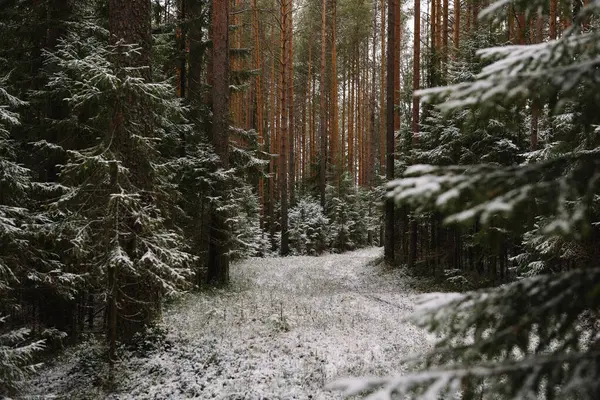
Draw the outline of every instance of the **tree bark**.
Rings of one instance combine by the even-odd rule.
[[[255,110],[256,118],[255,125],[258,136],[258,142],[259,150],[264,151],[264,125],[263,114],[264,108],[262,92],[262,83],[261,74],[256,74],[254,83],[255,97]],[[254,45],[254,69],[262,72],[263,68],[260,38],[260,30],[257,0],[252,0],[252,14]],[[262,230],[264,227],[265,196],[264,193],[264,180],[262,174],[260,175],[258,183],[258,191],[260,207],[260,224]]]
[[[384,175],[386,159],[386,154],[385,150],[386,146],[386,126],[385,122],[386,118],[386,109],[385,105],[386,97],[385,89],[386,85],[386,48],[385,50],[386,42],[386,13],[385,0],[381,0],[380,6],[381,6],[380,14],[381,24],[381,49],[380,47],[381,55],[381,66],[380,77],[381,81],[380,86],[380,124],[379,122],[380,130],[380,147],[379,151],[380,159],[380,174]]]
[[[288,28],[289,20],[288,7],[292,0],[285,0],[281,1],[280,14],[282,26],[280,63],[281,85],[280,97],[281,107],[280,151],[279,160],[279,170],[280,205],[281,211],[280,221],[281,229],[281,240],[280,255],[285,256],[289,254],[288,209],[288,183],[287,178],[288,172],[287,157],[288,159],[287,148],[289,122],[288,97],[289,97],[288,88],[289,51],[288,46],[291,39],[288,34],[290,29]]]
[[[320,113],[320,150],[320,175],[319,179],[320,195],[320,202],[323,209],[325,209],[326,178],[327,158],[327,148],[326,113],[326,97],[325,93],[326,83],[326,45],[327,41],[326,32],[326,24],[327,20],[326,15],[327,9],[325,0],[322,0],[321,21],[321,62],[320,91],[321,89],[320,104],[321,108]]]
[[[460,42],[460,23],[461,7],[460,0],[454,0],[454,22],[453,33],[454,39],[453,37],[454,45],[454,58],[457,59]]]
[[[211,56],[212,60],[212,124],[211,137],[215,152],[219,158],[219,167],[225,170],[229,168],[229,69],[229,13],[230,5],[229,1],[213,0],[212,7],[212,19],[211,23],[213,47]],[[229,280],[229,228],[227,224],[227,214],[213,204],[211,212],[211,217],[208,265],[208,282],[219,284],[227,284]],[[219,182],[216,194],[225,199],[227,189],[227,182]]]
[[[416,92],[420,87],[420,42],[421,38],[420,25],[420,0],[415,0],[414,6],[415,8],[414,29],[413,64],[413,92]],[[413,93],[412,122],[412,135],[413,147],[417,146],[420,127],[420,105],[419,100]],[[416,221],[413,217],[410,222],[410,238],[408,260],[408,264],[409,268],[414,268],[416,255],[417,242],[417,228]]]
[[[289,4],[287,10],[287,28],[288,54],[287,70],[288,72],[288,115],[289,127],[288,131],[289,137],[289,183],[288,187],[289,195],[289,203],[292,207],[295,203],[295,183],[296,179],[295,168],[295,148],[294,144],[296,135],[295,128],[294,86],[294,64],[293,41],[293,4],[292,0],[288,0]]]
[[[395,73],[396,59],[399,56],[395,53],[396,45],[396,20],[395,15],[397,7],[397,0],[388,0],[388,36],[387,59],[387,101],[386,130],[386,177],[389,182],[394,179],[394,132],[395,122],[394,118],[395,98],[395,83],[396,77]],[[394,262],[395,233],[394,230],[395,226],[394,213],[395,208],[393,199],[387,199],[385,206],[385,235],[384,256],[387,263],[393,266]]]
[[[339,189],[339,181],[338,179],[341,175],[340,159],[338,141],[339,130],[338,123],[338,88],[337,65],[337,36],[336,32],[337,28],[336,22],[337,14],[337,0],[331,0],[331,10],[332,14],[331,19],[331,27],[332,47],[331,64],[332,84],[331,91],[332,123],[330,135],[331,139],[332,162],[335,182],[337,182]]]

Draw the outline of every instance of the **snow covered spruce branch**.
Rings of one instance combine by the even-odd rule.
[[[522,280],[490,290],[462,294],[427,295],[411,319],[420,326],[442,335],[434,349],[419,359],[407,360],[408,365],[417,371],[397,377],[338,380],[330,385],[331,389],[343,391],[346,396],[371,393],[367,398],[373,400],[409,397],[414,399],[471,398],[477,393],[512,399],[565,398],[578,397],[593,400],[600,389],[600,384],[595,377],[600,359],[598,327],[593,323],[598,317],[597,309],[600,304],[596,282],[600,281],[600,269],[572,271],[564,274],[544,275]]]

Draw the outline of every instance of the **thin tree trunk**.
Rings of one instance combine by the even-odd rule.
[[[263,151],[264,144],[263,115],[264,105],[262,95],[262,85],[261,74],[256,74],[254,83],[256,96],[255,97],[255,101],[256,119],[255,123],[258,136],[258,145],[260,150]],[[259,22],[257,0],[252,0],[252,15],[254,42],[254,67],[257,71],[262,70],[261,49],[259,30]],[[261,229],[264,228],[264,207],[265,203],[264,188],[264,180],[261,173],[258,184],[258,188],[260,211],[260,223]]]
[[[446,66],[448,59],[448,48],[449,26],[449,0],[443,0],[443,17],[442,34],[443,32],[442,41],[442,55],[443,69],[442,74],[445,80],[446,74]]]
[[[380,77],[381,81],[380,86],[380,147],[379,151],[380,159],[380,174],[384,174],[385,169],[386,151],[385,153],[386,143],[386,109],[385,105],[386,95],[385,91],[386,83],[386,38],[386,13],[385,0],[381,0],[380,7],[381,5],[381,33],[380,31],[381,39],[381,66]]]
[[[327,149],[326,112],[326,97],[325,93],[326,83],[326,46],[327,42],[326,31],[326,24],[327,20],[326,15],[327,9],[325,0],[322,0],[321,21],[321,64],[320,89],[321,93],[320,100],[320,104],[321,108],[320,113],[320,138],[321,142],[320,161],[320,175],[319,179],[320,195],[320,202],[323,209],[325,208],[326,176],[327,160]]]
[[[453,37],[454,45],[454,58],[457,60],[460,43],[460,27],[461,7],[460,0],[454,0],[454,24],[453,31],[454,39]]]
[[[339,173],[340,181],[345,169],[345,162],[346,148],[345,144],[346,136],[346,120],[347,112],[346,114],[347,103],[347,75],[346,66],[344,66],[342,79],[343,83],[342,92],[342,116],[341,120],[342,124],[341,131],[340,150],[339,159],[340,171]]]
[[[394,19],[394,89],[394,131],[399,131],[401,122],[400,117],[400,113],[395,110],[399,107],[400,99],[400,63],[401,41],[401,0],[395,0]]]
[[[376,84],[377,82],[375,69],[370,67],[366,70],[371,72],[371,91],[370,112],[371,124],[369,137],[367,142],[368,144],[368,152],[366,176],[366,183],[369,188],[371,188],[374,182],[375,164],[375,143],[377,134],[375,121],[376,119]],[[372,56],[373,68],[375,65],[377,54],[376,55],[377,45],[377,33],[376,29],[377,23],[377,2],[375,2],[375,7],[373,15],[373,28],[372,47]],[[371,233],[369,230],[369,239],[370,237],[369,245],[372,245],[372,240]],[[370,205],[369,207],[369,213],[370,211]]]
[[[413,91],[416,92],[420,87],[420,24],[420,0],[415,0],[414,36],[413,55]],[[410,222],[410,236],[408,264],[409,268],[414,269],[415,263],[417,243],[417,228],[416,221],[413,217]],[[420,129],[420,106],[418,98],[414,95],[413,99],[412,116],[412,135],[413,147],[416,147],[417,142]]]
[[[354,138],[355,116],[355,97],[356,77],[354,68],[354,64],[358,55],[354,54],[351,57],[349,66],[350,82],[349,81],[350,89],[349,120],[348,123],[348,174],[353,185],[354,183]]]
[[[285,256],[289,254],[288,209],[288,192],[287,177],[288,173],[287,158],[287,148],[289,116],[287,105],[288,103],[288,72],[289,54],[288,47],[290,38],[288,38],[288,26],[289,20],[288,7],[292,0],[283,0],[281,3],[280,14],[282,26],[280,64],[281,84],[280,89],[281,115],[279,167],[278,172],[279,176],[280,202],[281,213],[280,217],[281,235],[281,240],[280,255]]]
[[[394,128],[395,122],[394,118],[395,94],[395,81],[396,77],[395,72],[396,59],[399,55],[395,54],[396,44],[396,21],[395,14],[398,0],[388,0],[388,35],[387,58],[387,96],[386,135],[386,177],[388,181],[394,180]],[[393,199],[388,199],[385,205],[385,237],[384,254],[386,262],[392,266],[394,263],[394,258],[395,237],[394,230],[395,226],[394,213],[395,208]]]
[[[331,19],[331,35],[332,45],[331,66],[332,82],[331,93],[331,120],[332,122],[330,134],[331,140],[332,165],[334,174],[333,175],[335,182],[337,182],[339,188],[339,181],[338,177],[341,176],[340,159],[338,145],[339,130],[338,111],[338,93],[337,48],[337,25],[336,21],[337,15],[337,0],[331,0],[331,10],[332,14]]]
[[[314,161],[315,146],[314,139],[314,117],[313,119],[314,111],[313,103],[314,95],[314,89],[312,73],[313,66],[312,63],[312,36],[310,34],[308,44],[308,72],[307,81],[308,87],[307,94],[308,98],[307,102],[308,112],[308,137],[309,149],[307,159],[305,162],[308,168],[311,168],[311,166]],[[311,170],[305,176],[312,176]]]
[[[270,83],[271,87],[270,96],[270,127],[269,134],[270,154],[271,154],[269,166],[269,209],[268,209],[270,229],[271,245],[272,250],[276,249],[275,234],[275,160],[274,156],[277,151],[276,148],[276,130],[277,132],[276,121],[277,117],[276,112],[276,92],[277,84],[275,70],[276,59],[274,54],[271,55],[271,66]],[[271,28],[271,43],[274,44],[275,33],[273,25]]]

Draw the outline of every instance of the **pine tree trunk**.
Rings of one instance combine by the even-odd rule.
[[[399,131],[401,122],[400,113],[395,109],[399,106],[400,100],[400,63],[401,41],[401,0],[395,0],[394,19],[394,91],[394,131]]]
[[[341,130],[340,149],[339,160],[340,171],[339,173],[340,179],[345,170],[345,163],[346,147],[345,143],[346,137],[346,122],[347,114],[346,110],[347,106],[347,68],[345,64],[342,69],[343,71],[343,75],[342,80],[343,84],[342,89],[342,114],[341,121],[342,125]]]
[[[334,181],[337,183],[339,188],[339,178],[341,174],[338,140],[339,135],[338,106],[338,87],[337,64],[337,26],[336,22],[337,14],[337,0],[331,0],[331,36],[332,40],[331,71],[332,82],[331,93],[331,120],[332,122],[330,134],[331,139],[332,165]]]
[[[308,44],[308,70],[307,83],[308,87],[307,92],[307,96],[308,130],[308,146],[305,164],[308,169],[305,174],[306,178],[312,176],[310,168],[314,159],[314,147],[315,145],[314,140],[313,110],[313,81],[312,72],[313,68],[312,63],[312,36],[310,34]]]
[[[262,92],[262,83],[261,74],[257,74],[254,81],[255,99],[255,104],[254,102],[256,118],[255,124],[258,135],[258,142],[259,150],[264,151],[264,125],[263,114],[264,108]],[[260,26],[258,13],[257,0],[252,0],[252,14],[254,45],[254,69],[262,72],[261,46],[259,30]],[[260,222],[261,230],[264,229],[265,205],[264,184],[264,180],[261,173],[258,184],[258,189],[260,212]]]
[[[454,59],[457,59],[458,55],[458,52],[460,44],[460,30],[461,24],[460,26],[461,7],[460,0],[454,0],[454,17],[453,36],[454,36],[453,40],[454,44]]]
[[[202,79],[204,67],[204,59],[205,49],[202,43],[204,40],[204,31],[205,27],[202,26],[203,0],[185,0],[187,9],[186,12],[187,16],[190,20],[188,31],[189,45],[189,53],[188,92],[188,101],[191,107],[191,113],[193,122],[197,122],[200,117],[202,106],[202,98],[203,84]]]
[[[354,183],[354,138],[355,116],[355,101],[356,95],[355,91],[356,85],[356,77],[354,67],[357,55],[355,53],[350,59],[349,71],[350,79],[349,85],[350,85],[349,119],[348,122],[348,158],[347,162],[348,168],[348,174],[353,185]]]
[[[270,96],[270,116],[269,145],[270,154],[273,155],[277,152],[276,147],[276,138],[277,126],[276,122],[277,118],[276,111],[276,89],[275,65],[276,63],[274,54],[271,57],[271,66],[270,83],[271,87]],[[275,215],[275,158],[271,155],[269,165],[269,206],[268,211],[269,217],[271,245],[273,252],[276,248],[275,233],[276,232]],[[273,43],[275,35],[273,24],[271,27],[271,43]]]
[[[448,47],[449,27],[448,22],[449,24],[449,0],[443,0],[443,16],[442,35],[443,33],[442,40],[442,55],[443,69],[442,73],[444,80],[446,76],[446,66],[448,59]]]
[[[293,40],[293,14],[292,12],[293,4],[292,0],[289,0],[289,4],[287,8],[287,30],[288,52],[287,72],[288,74],[288,115],[289,127],[288,131],[289,139],[289,182],[288,186],[289,196],[289,203],[292,207],[295,203],[295,187],[296,175],[295,170],[296,166],[295,157],[295,148],[294,144],[296,139],[295,124],[294,91],[294,63]]]
[[[399,55],[395,53],[396,45],[396,18],[397,0],[388,0],[388,36],[387,59],[387,108],[386,123],[386,177],[388,181],[394,180],[394,133],[395,117],[394,113],[395,99],[395,84],[396,76],[395,71],[396,59]],[[395,225],[394,214],[395,207],[393,199],[387,199],[385,206],[385,233],[384,256],[387,263],[393,266],[394,262],[395,233],[394,232]]]
[[[211,137],[215,152],[219,158],[219,167],[225,170],[229,168],[229,52],[229,1],[212,0],[212,19],[211,23],[213,47],[211,56],[212,60],[212,124]],[[227,284],[229,280],[229,231],[226,213],[213,204],[211,212],[211,219],[208,264],[208,281],[212,283]],[[215,190],[217,195],[226,198],[227,186],[226,182],[220,182]]]
[[[380,12],[381,26],[381,41],[380,50],[381,54],[380,89],[380,120],[379,124],[380,128],[380,147],[379,151],[380,159],[380,174],[383,175],[385,170],[386,156],[385,147],[386,149],[386,109],[385,105],[386,97],[385,89],[386,85],[386,41],[386,13],[385,0],[381,0],[380,6],[381,8]]]
[[[287,161],[288,157],[287,148],[289,121],[289,116],[288,103],[289,97],[288,86],[289,52],[288,45],[291,38],[288,34],[289,29],[288,27],[289,21],[288,6],[292,0],[284,0],[281,2],[280,15],[282,23],[282,35],[280,60],[281,88],[280,92],[281,112],[280,146],[279,163],[279,167],[278,171],[279,175],[280,201],[281,214],[280,218],[281,234],[281,240],[280,255],[285,256],[289,254],[288,209],[288,184],[287,180],[288,168]]]
[[[421,38],[420,25],[420,0],[415,0],[414,36],[413,55],[413,91],[417,91],[420,87],[420,42]],[[409,268],[414,269],[416,256],[417,240],[417,228],[416,221],[413,217],[410,222],[410,236],[408,260],[408,264]],[[415,96],[413,97],[412,114],[412,135],[413,147],[417,147],[416,146],[420,129],[420,108],[419,99]]]
[[[371,85],[370,118],[370,134],[367,142],[368,146],[367,171],[366,169],[367,178],[366,176],[367,182],[366,183],[369,188],[373,187],[375,172],[375,155],[377,131],[376,130],[376,97],[377,89],[376,85],[377,83],[376,74],[374,69],[368,68],[371,73]],[[374,63],[377,58],[376,52],[377,48],[377,32],[375,28],[377,25],[377,6],[375,6],[373,17],[373,27],[374,25],[372,41],[372,59]],[[372,245],[372,232],[369,230],[369,245]],[[370,205],[369,207],[369,213],[370,211]]]
[[[326,83],[326,49],[327,39],[326,34],[327,20],[326,15],[327,9],[325,0],[322,0],[321,21],[321,64],[320,89],[321,93],[320,100],[320,107],[321,105],[320,116],[320,171],[319,183],[320,191],[320,202],[323,209],[325,208],[326,180],[327,156],[328,145],[327,147],[326,114],[326,97],[325,93]]]

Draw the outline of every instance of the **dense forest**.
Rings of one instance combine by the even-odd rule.
[[[414,365],[415,372],[401,378],[339,381],[333,385],[349,394],[374,391],[380,395],[408,394],[417,398],[534,398],[599,398],[598,312],[600,304],[600,181],[599,0],[0,0],[0,395],[15,396],[43,358],[94,335],[105,338],[107,364],[118,363],[120,344],[133,342],[145,328],[160,319],[163,302],[177,293],[229,285],[231,263],[251,257],[316,256],[381,245],[388,268],[402,268],[452,295],[434,297],[415,321],[443,339]]]

